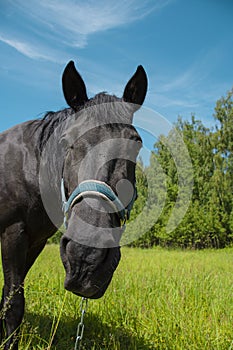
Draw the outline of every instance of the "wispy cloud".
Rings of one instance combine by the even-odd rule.
[[[36,0],[31,0],[30,2],[26,2],[23,0],[15,0],[14,3],[20,10],[25,12],[30,16],[58,32],[65,30],[76,35],[84,36],[87,35],[112,28],[138,20],[146,16],[150,13],[167,5],[171,0],[164,1],[160,0],[153,1],[151,0],[145,0],[144,2],[137,0],[130,0],[126,2],[123,0],[101,0],[97,1],[91,0],[87,1],[59,0],[42,0],[39,2]]]
[[[175,91],[177,90],[182,91],[185,93],[197,88],[207,78],[211,71],[212,67],[208,59],[207,61],[205,57],[210,55],[206,53],[202,53],[199,57],[194,60],[188,67],[182,67],[180,72],[176,74],[172,74],[168,77],[166,77],[166,82],[164,76],[160,88],[160,92],[166,93],[170,91]]]
[[[11,47],[12,47],[17,51],[23,55],[31,59],[37,60],[48,61],[58,63],[64,63],[68,61],[69,60],[69,56],[66,52],[62,52],[62,55],[61,52],[57,49],[52,47],[48,47],[46,44],[38,42],[34,44],[30,41],[27,41],[27,38],[22,38],[17,36],[13,36],[5,34],[0,34],[0,42],[4,43]]]
[[[6,37],[5,36],[0,34],[0,41],[14,48],[19,52],[28,57],[34,59],[44,59],[48,60],[49,58],[49,56],[47,56],[37,50],[38,49],[34,47],[30,44],[26,42],[20,41],[15,39],[11,39]]]
[[[202,51],[197,56],[188,66],[182,67],[179,72],[178,67],[173,74],[170,70],[169,74],[154,78],[157,83],[152,85],[156,86],[156,91],[151,89],[147,100],[150,105],[157,108],[162,112],[166,112],[171,119],[171,120],[175,120],[179,114],[185,118],[189,118],[191,114],[195,114],[199,118],[205,121],[206,124],[213,120],[212,117],[216,101],[220,98],[223,93],[229,89],[229,83],[226,81],[221,83],[212,81],[212,77],[216,70],[222,61],[222,52],[216,44],[216,47],[212,47]]]
[[[55,47],[59,48],[60,52],[64,52],[66,47],[80,48],[84,48],[88,43],[89,36],[99,32],[126,25],[143,18],[152,12],[160,9],[172,1],[152,0],[141,1],[139,0],[130,0],[126,2],[123,0],[103,0],[97,1],[91,0],[87,1],[61,0],[42,0],[38,2],[37,0],[26,1],[22,0],[9,0],[6,10],[5,17],[17,16],[17,18],[23,17],[18,23],[20,27],[20,37],[18,36],[17,29],[14,33],[12,30],[10,35],[2,30],[0,25],[1,34],[0,39],[3,42],[13,47],[18,51],[28,57],[34,59],[41,59],[54,60],[54,56],[51,52],[51,47]]]

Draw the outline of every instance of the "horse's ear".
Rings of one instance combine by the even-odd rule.
[[[83,105],[88,99],[86,91],[86,87],[84,82],[81,76],[76,69],[73,61],[70,61],[65,68],[62,78],[63,93],[66,101],[69,106],[75,109],[79,106]]]
[[[148,82],[147,81],[147,76],[145,71],[143,67],[140,65],[137,69],[135,73],[132,77],[128,82],[126,86],[123,95],[124,102],[125,101],[139,106],[135,108],[138,109],[143,103],[146,95]]]

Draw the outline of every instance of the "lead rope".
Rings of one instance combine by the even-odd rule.
[[[84,316],[87,311],[88,303],[88,299],[84,297],[83,297],[80,304],[80,308],[81,316],[79,324],[78,324],[76,337],[75,346],[74,350],[78,350],[81,349],[81,344],[84,332]]]

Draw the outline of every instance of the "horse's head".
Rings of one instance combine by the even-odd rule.
[[[122,98],[99,93],[92,99],[88,99],[84,82],[74,66],[73,62],[69,62],[63,74],[63,88],[65,99],[72,109],[76,112],[73,117],[73,124],[66,129],[61,141],[65,145],[66,153],[63,170],[62,191],[66,221],[66,231],[61,240],[61,256],[66,272],[65,288],[79,295],[91,298],[98,298],[103,295],[109,284],[120,259],[120,251],[119,244],[125,222],[136,197],[135,172],[136,158],[141,146],[141,139],[136,130],[132,125],[133,113],[140,107],[144,100],[147,88],[147,78],[144,70],[140,65],[136,72],[126,85]]]

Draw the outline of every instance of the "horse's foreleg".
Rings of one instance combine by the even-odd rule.
[[[26,266],[26,262],[28,247],[28,240],[25,232],[23,223],[17,223],[7,228],[1,238],[2,261],[4,276],[4,286],[2,304],[2,308],[0,312],[0,317],[4,323],[5,333],[4,349],[18,350],[18,335],[20,324],[21,324],[24,312],[24,291],[23,284],[25,276]]]

